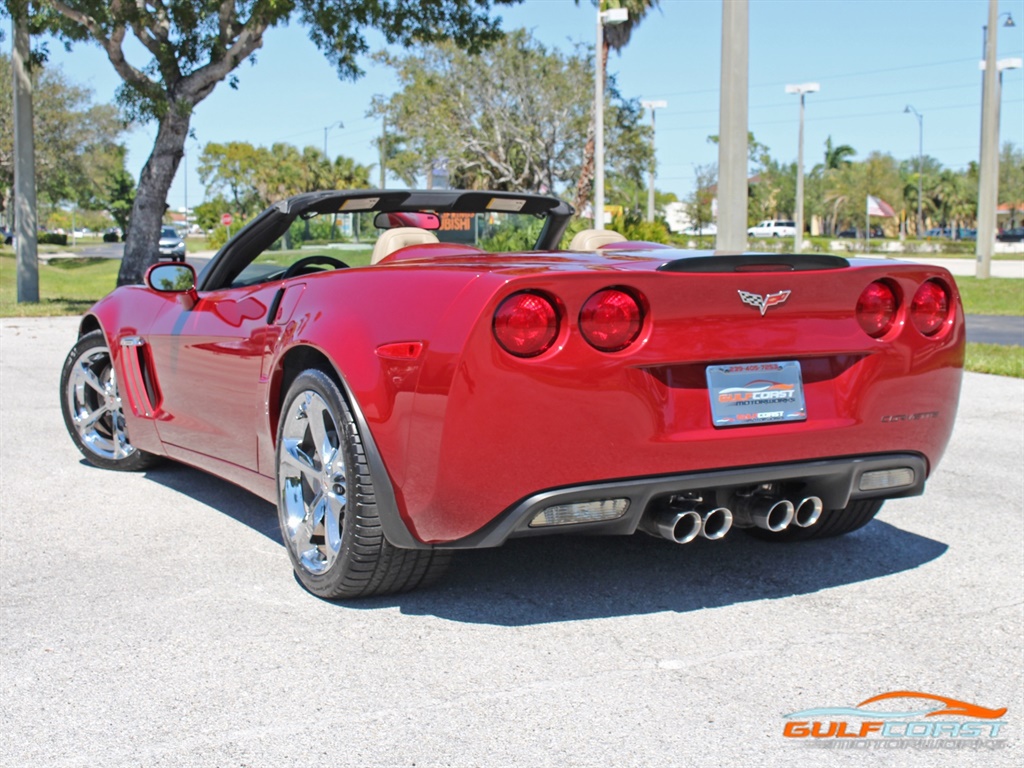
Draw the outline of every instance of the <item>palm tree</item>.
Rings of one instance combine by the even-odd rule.
[[[844,192],[841,178],[844,172],[852,166],[852,157],[856,155],[855,149],[851,145],[842,144],[837,146],[833,145],[832,138],[828,136],[825,143],[824,163],[822,169],[824,197],[822,201],[822,209],[828,203],[832,204],[832,216],[826,216],[826,228],[830,235],[834,236],[840,208],[846,205],[847,196]]]
[[[622,23],[604,28],[602,51],[594,53],[601,57],[601,68],[604,75],[603,82],[607,84],[607,65],[609,50],[615,50],[621,54],[621,50],[628,44],[633,30],[651,9],[659,6],[660,0],[592,0],[593,4],[602,11],[624,7],[628,12],[628,19]],[[578,212],[584,207],[590,198],[594,171],[595,137],[594,117],[592,115],[588,132],[583,161],[577,185],[575,206]]]

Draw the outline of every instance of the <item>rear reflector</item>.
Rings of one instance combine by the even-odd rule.
[[[858,486],[859,491],[870,491],[911,486],[915,483],[915,474],[913,468],[899,468],[866,472],[861,476]]]
[[[629,499],[611,499],[609,500],[591,501],[557,505],[547,508],[533,518],[529,524],[530,527],[554,526],[603,521],[617,519],[625,514],[630,504]]]
[[[376,350],[376,354],[382,359],[402,361],[409,361],[417,359],[421,353],[423,348],[423,343],[418,341],[411,342],[397,342],[380,345]]]

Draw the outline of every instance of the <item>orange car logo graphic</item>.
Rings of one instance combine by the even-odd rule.
[[[943,740],[967,739],[976,741],[987,738],[996,746],[1004,742],[997,740],[1005,723],[1000,720],[1008,711],[1006,707],[995,709],[948,697],[917,691],[899,690],[876,695],[862,701],[854,707],[823,707],[804,710],[787,714],[783,735],[788,738],[819,740],[864,739],[872,735],[891,740],[909,739],[921,746],[932,746],[922,740],[934,739],[937,747]],[[926,700],[928,705],[900,708],[892,705],[884,710],[868,707],[897,699]],[[965,718],[965,721],[951,721],[951,717]],[[860,722],[850,722],[850,718],[858,718]],[[927,718],[944,718],[931,721]]]

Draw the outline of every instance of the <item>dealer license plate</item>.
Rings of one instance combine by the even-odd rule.
[[[714,427],[724,427],[807,420],[800,365],[798,361],[708,366],[706,374]]]

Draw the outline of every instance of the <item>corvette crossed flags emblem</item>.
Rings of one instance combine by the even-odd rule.
[[[768,308],[784,303],[790,295],[791,290],[785,290],[770,294],[764,296],[739,290],[738,292],[743,303],[753,306],[759,309],[762,316],[764,316]]]

